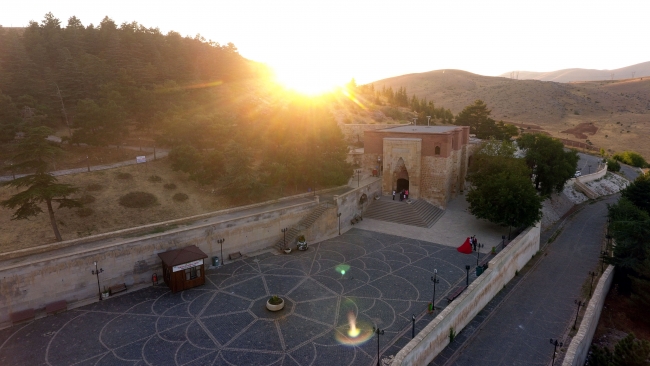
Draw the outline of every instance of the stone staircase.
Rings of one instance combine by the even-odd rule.
[[[390,222],[413,226],[428,228],[432,227],[435,223],[444,213],[444,211],[432,205],[424,200],[419,200],[413,199],[411,204],[406,203],[406,200],[401,202],[397,200],[393,201],[389,196],[385,196],[380,199],[373,201],[365,213],[363,218],[369,218],[377,220]]]
[[[335,207],[335,205],[328,203],[321,203],[299,222],[295,227],[291,227],[286,233],[286,239],[284,233],[279,239],[273,246],[282,252],[284,248],[285,240],[286,240],[286,246],[293,249],[297,237],[306,230],[311,227],[316,220],[321,217],[323,213],[331,207]]]

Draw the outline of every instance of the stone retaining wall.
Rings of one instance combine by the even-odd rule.
[[[579,366],[584,365],[594,336],[604,304],[607,295],[611,287],[614,275],[614,266],[610,265],[601,276],[591,299],[588,304],[579,328],[572,340],[567,351],[562,364],[564,366]]]
[[[97,279],[90,271],[95,269],[93,261],[105,271],[98,276],[102,287],[125,283],[129,287],[150,283],[152,274],[157,272],[161,279],[161,263],[157,253],[190,245],[196,245],[209,256],[221,256],[221,248],[215,239],[224,238],[223,251],[225,257],[234,252],[248,253],[269,247],[282,236],[280,228],[294,226],[319,203],[317,199],[313,201],[230,219],[174,229],[161,233],[131,238],[122,238],[97,242],[88,242],[12,259],[0,261],[0,328],[8,322],[10,313],[32,308],[40,311],[49,303],[59,300],[65,300],[72,304],[98,297]]]
[[[489,262],[489,268],[473,282],[469,286],[461,295],[443,310],[413,339],[398,353],[393,361],[392,366],[428,365],[449,343],[450,327],[458,334],[483,308],[516,274],[538,251],[540,247],[540,225],[526,229],[503,250]]]
[[[578,177],[577,180],[581,182],[581,183],[585,183],[602,178],[606,175],[607,171],[607,165],[603,163],[600,167],[600,170],[596,171],[596,172]]]

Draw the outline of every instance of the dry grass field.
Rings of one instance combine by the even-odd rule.
[[[204,213],[231,207],[236,205],[222,197],[211,193],[211,188],[201,186],[187,179],[184,174],[171,171],[166,160],[162,159],[152,163],[136,165],[114,169],[59,177],[60,182],[73,184],[81,189],[76,198],[89,195],[93,197],[87,199],[90,203],[85,204],[84,210],[91,209],[93,214],[81,218],[77,209],[64,209],[54,210],[64,240],[74,239],[80,237]],[[13,211],[0,207],[0,252],[6,252],[55,242],[45,205],[42,205],[43,213],[30,220],[10,221]],[[149,208],[127,208],[118,204],[119,197],[134,191],[148,192],[156,196],[158,204]],[[17,191],[13,188],[0,187],[0,200],[4,200]],[[188,200],[181,202],[175,201],[172,197],[178,193],[188,194]],[[118,179],[118,173],[129,173],[132,179]],[[153,174],[161,178],[160,182],[148,181]],[[163,187],[168,183],[176,184],[176,189],[167,189]]]
[[[650,77],[621,80],[609,80],[585,82],[561,83],[532,80],[516,80],[500,77],[489,77],[458,70],[438,70],[429,72],[399,76],[374,82],[375,88],[391,87],[395,90],[403,86],[407,88],[407,92],[433,101],[438,106],[449,108],[455,114],[477,99],[483,99],[492,110],[493,118],[511,123],[530,125],[537,125],[553,136],[584,142],[589,139],[594,146],[602,147],[611,152],[634,150],[642,154],[646,159],[650,159],[650,144],[648,140],[650,133]],[[592,124],[597,130],[593,135],[585,134],[577,138],[571,133],[562,132],[585,124]]]

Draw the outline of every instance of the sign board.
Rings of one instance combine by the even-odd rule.
[[[173,267],[173,272],[181,271],[187,269],[198,266],[203,265],[203,259],[202,259],[183,264],[178,265]]]
[[[146,156],[137,156],[136,158],[136,162],[137,164],[142,163],[146,163]]]

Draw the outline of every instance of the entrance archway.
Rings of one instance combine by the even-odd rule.
[[[400,192],[403,190],[409,189],[409,178],[408,171],[402,158],[400,158],[394,168],[392,175],[392,184],[395,188],[396,192]]]
[[[405,179],[400,179],[397,179],[396,186],[396,190],[397,192],[401,192],[403,190],[408,190],[409,188],[409,181]]]

